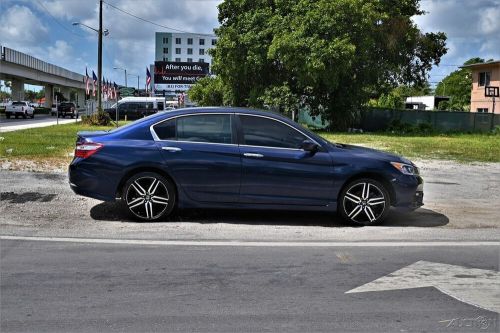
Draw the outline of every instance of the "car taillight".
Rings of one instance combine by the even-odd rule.
[[[92,155],[98,151],[103,147],[103,145],[99,143],[80,143],[82,144],[77,144],[75,150],[75,157],[86,158],[90,157]]]

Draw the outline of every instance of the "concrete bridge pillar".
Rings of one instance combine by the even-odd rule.
[[[70,98],[70,88],[68,87],[61,87],[60,91],[62,94],[66,99],[66,100],[71,101]]]
[[[76,92],[76,103],[78,108],[84,108],[85,106],[85,90],[78,89]]]
[[[19,79],[13,79],[12,82],[11,88],[12,96],[12,100],[17,101],[17,100],[22,101],[24,101],[25,97],[24,88],[24,81]]]
[[[54,99],[53,101],[54,87],[53,85],[45,85],[44,89],[45,93],[45,104],[44,106],[48,108],[51,108],[52,104],[55,104]]]

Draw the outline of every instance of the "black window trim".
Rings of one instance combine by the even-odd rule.
[[[204,112],[206,113],[193,113],[181,115],[174,116],[155,123],[150,126],[150,131],[152,135],[155,142],[162,142],[183,143],[187,143],[204,144],[215,145],[234,146],[238,146],[236,138],[235,128],[234,113],[226,113],[222,112],[216,113]],[[227,115],[230,117],[231,135],[231,141],[234,143],[227,143],[205,142],[192,141],[176,140],[168,140],[160,139],[154,130],[154,126],[158,125],[164,122],[172,120],[183,117],[192,116],[197,116],[199,115]]]
[[[238,142],[240,147],[263,148],[268,148],[275,149],[288,150],[303,151],[303,149],[297,148],[274,147],[272,146],[263,146],[247,145],[243,144],[243,130],[241,122],[238,116],[250,116],[264,118],[272,120],[283,124],[289,127],[298,132],[314,143],[318,145],[323,152],[323,146],[320,144],[318,142],[302,131],[281,120],[272,117],[261,115],[250,114],[244,113],[235,113],[238,117],[239,131]]]
[[[159,142],[175,142],[186,143],[209,144],[243,147],[277,149],[286,150],[303,151],[303,149],[297,148],[290,148],[267,146],[260,146],[246,145],[242,144],[243,140],[243,135],[241,123],[239,116],[251,116],[270,119],[271,120],[276,121],[285,125],[300,133],[308,139],[315,143],[320,147],[320,151],[325,151],[322,145],[302,131],[281,120],[275,118],[262,115],[249,114],[245,113],[227,113],[221,112],[217,113],[207,112],[203,113],[193,113],[174,116],[160,121],[151,125],[150,130],[154,141]],[[198,115],[231,115],[232,142],[234,142],[229,144],[225,143],[201,142],[194,141],[172,140],[164,140],[159,138],[154,129],[154,126],[177,118],[189,116],[195,116]]]

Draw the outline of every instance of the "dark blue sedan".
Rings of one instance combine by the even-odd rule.
[[[231,208],[323,211],[338,212],[344,219],[358,224],[367,225],[381,222],[387,215],[391,206],[409,211],[423,205],[423,182],[415,165],[402,157],[371,149],[328,142],[285,117],[271,112],[236,108],[189,108],[155,114],[111,131],[79,132],[76,144],[75,156],[69,167],[70,186],[75,193],[106,201],[121,200],[131,216],[139,220],[154,221],[167,218],[175,208]]]

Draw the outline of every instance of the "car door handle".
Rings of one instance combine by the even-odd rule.
[[[182,149],[177,147],[162,147],[162,149],[170,152],[177,152],[182,151]]]
[[[256,153],[245,153],[243,154],[245,157],[249,157],[260,158],[264,157],[264,155]]]

